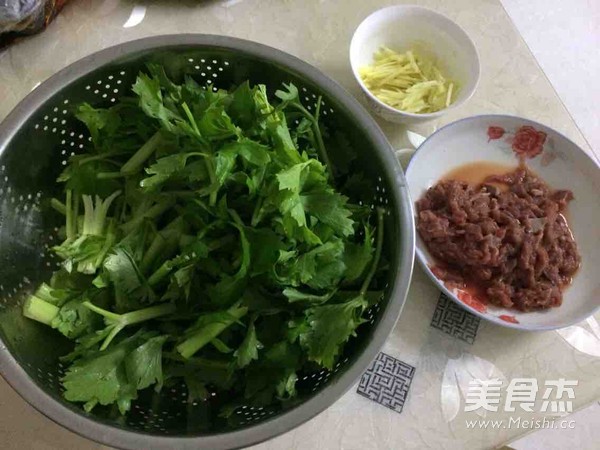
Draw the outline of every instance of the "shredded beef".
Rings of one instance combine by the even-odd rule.
[[[451,274],[451,281],[456,281],[456,273],[463,277],[465,284],[474,283],[485,292],[488,302],[499,306],[512,307],[524,311],[557,307],[562,303],[562,288],[568,285],[580,264],[578,249],[563,213],[574,195],[569,190],[552,190],[538,177],[524,166],[508,174],[488,177],[481,186],[471,186],[464,182],[444,180],[431,187],[423,198],[417,202],[417,229],[431,254],[447,268],[438,272]],[[507,190],[499,189],[498,184],[505,185]]]

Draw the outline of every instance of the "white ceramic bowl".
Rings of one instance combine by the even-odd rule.
[[[527,165],[553,188],[572,190],[575,198],[568,206],[567,217],[582,258],[582,263],[570,286],[563,293],[563,302],[560,307],[538,312],[525,312],[500,308],[481,302],[472,303],[456,289],[449,290],[432,272],[430,268],[435,262],[418,235],[416,246],[416,254],[428,276],[453,300],[474,314],[500,325],[527,330],[547,330],[565,327],[583,320],[600,308],[600,278],[597,271],[600,266],[600,204],[598,197],[600,190],[600,168],[596,162],[574,143],[556,131],[533,121],[512,116],[496,115],[482,115],[459,120],[440,129],[421,144],[409,163],[406,176],[413,201],[420,199],[428,189],[450,171],[465,164],[481,161],[517,167],[518,161],[511,144],[515,131],[524,125],[547,134],[542,153],[526,161]],[[501,127],[506,132],[500,137],[493,140],[488,137],[489,126]],[[473,305],[466,304],[465,300]]]
[[[361,23],[355,32],[350,45],[350,60],[353,73],[364,93],[370,107],[376,114],[389,121],[400,123],[418,123],[439,117],[447,111],[458,107],[470,98],[476,89],[480,74],[480,66],[478,54],[474,44],[463,29],[449,18],[430,9],[412,5],[399,5],[385,8],[374,12]],[[447,108],[434,113],[418,114],[404,112],[391,107],[380,101],[366,88],[359,75],[359,68],[372,63],[374,53],[383,45],[400,52],[413,48],[422,49],[435,58],[442,73],[459,83],[458,98]]]

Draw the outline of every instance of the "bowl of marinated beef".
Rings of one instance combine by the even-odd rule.
[[[416,253],[423,269],[445,294],[474,314],[501,325],[528,330],[547,330],[565,327],[586,319],[600,308],[600,280],[598,276],[600,231],[600,168],[595,157],[558,132],[544,125],[522,118],[500,115],[485,115],[463,119],[441,128],[423,143],[412,158],[407,171],[407,180],[415,206],[415,223],[418,236]]]

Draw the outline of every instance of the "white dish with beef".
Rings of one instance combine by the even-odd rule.
[[[600,281],[597,276],[600,259],[598,244],[600,240],[600,209],[597,195],[600,190],[600,170],[597,163],[575,144],[556,131],[535,122],[511,116],[487,115],[460,120],[438,130],[419,147],[407,168],[407,180],[415,206],[418,235],[416,252],[424,270],[453,300],[476,315],[504,326],[529,330],[544,330],[565,327],[585,319],[600,308]]]

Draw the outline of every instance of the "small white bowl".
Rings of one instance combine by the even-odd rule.
[[[368,104],[376,114],[389,121],[399,123],[417,123],[434,119],[461,105],[473,95],[480,77],[480,66],[478,54],[474,44],[463,29],[449,18],[430,9],[412,5],[400,5],[385,8],[374,12],[361,23],[355,32],[350,45],[350,59],[352,70],[366,97]],[[365,86],[359,74],[359,68],[372,63],[374,53],[383,45],[400,52],[415,48],[425,52],[436,60],[438,67],[445,76],[458,82],[459,86],[458,96],[448,108],[432,113],[416,114],[398,110],[387,105],[376,98]]]
[[[513,149],[514,132],[524,126],[534,127],[531,133],[546,133],[546,138],[542,152],[536,156],[526,160],[526,164],[552,188],[572,190],[574,197],[567,209],[568,221],[583,261],[570,286],[563,291],[563,302],[560,307],[539,311],[525,312],[497,307],[466,295],[455,288],[449,289],[434,274],[431,269],[436,263],[421,239],[417,234],[416,254],[425,272],[454,301],[477,316],[503,326],[525,330],[549,330],[565,327],[580,322],[600,309],[600,278],[597,271],[600,266],[600,205],[597,198],[600,188],[600,166],[574,143],[553,129],[533,121],[513,116],[497,115],[484,115],[471,117],[454,122],[438,130],[422,143],[410,161],[406,174],[406,178],[413,201],[420,199],[429,188],[454,169],[469,163],[484,162],[515,167],[519,164]],[[488,135],[489,127],[498,127],[505,131],[496,135]]]

